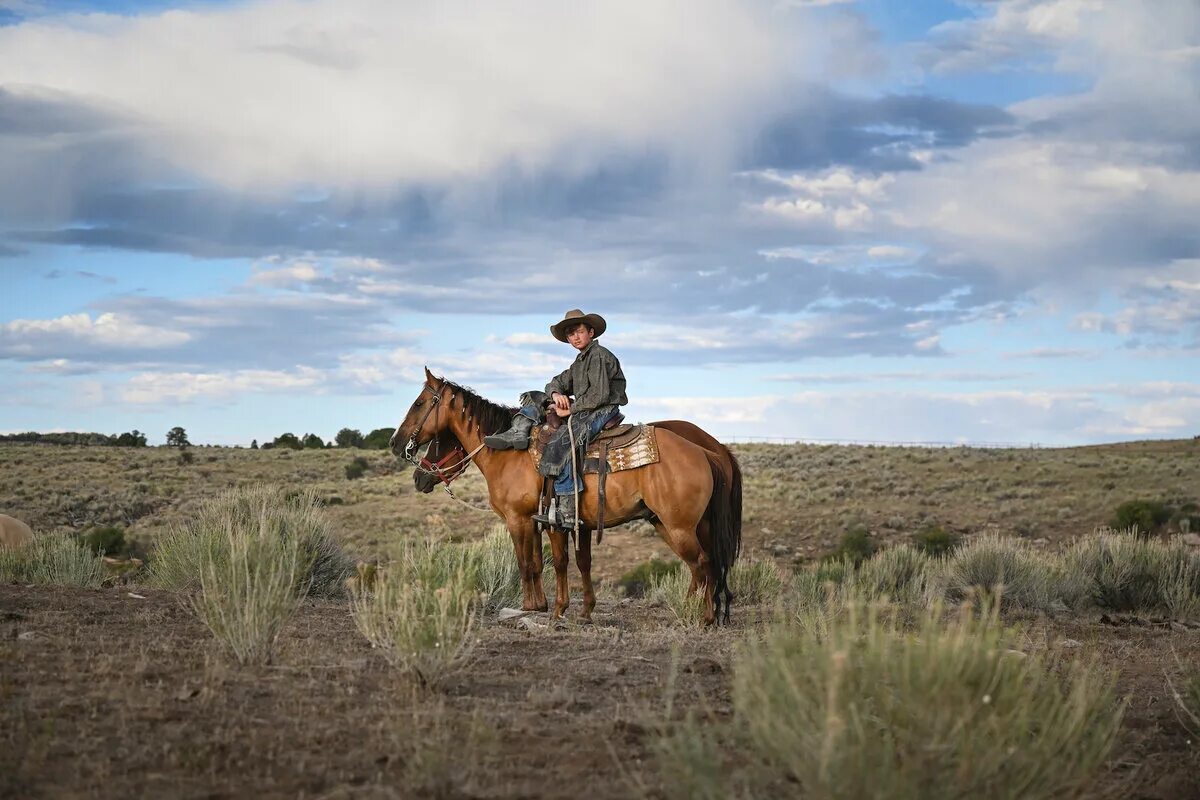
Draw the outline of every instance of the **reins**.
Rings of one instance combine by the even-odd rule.
[[[432,462],[427,458],[422,458],[418,461],[416,455],[417,441],[425,423],[441,401],[440,392],[426,383],[423,388],[431,393],[432,400],[428,409],[410,436],[405,448],[405,457],[413,466],[416,471],[433,476],[442,484],[445,492],[453,499],[475,510],[488,512],[492,510],[476,507],[456,496],[450,488],[450,484],[459,477],[474,458],[486,445],[482,443],[468,454],[461,446],[455,448],[436,462]],[[460,460],[448,466],[444,463],[459,453],[464,454]]]

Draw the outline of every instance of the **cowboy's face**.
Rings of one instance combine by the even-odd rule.
[[[567,340],[573,347],[580,351],[584,350],[591,342],[595,337],[593,329],[584,323],[580,323],[567,331]]]

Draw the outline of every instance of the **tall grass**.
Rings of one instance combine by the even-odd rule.
[[[426,542],[407,546],[400,559],[378,573],[373,589],[356,591],[351,595],[353,615],[359,631],[394,664],[415,674],[423,684],[431,685],[458,666],[470,650],[471,634],[477,622],[476,576],[467,549]]]
[[[1021,608],[1037,610],[1051,610],[1059,598],[1055,588],[1058,576],[1053,557],[1038,551],[1022,540],[989,533],[969,541],[946,558],[934,575],[932,582],[934,590],[954,603],[984,593],[999,592],[1005,608]]]
[[[200,568],[200,588],[190,599],[193,609],[222,645],[240,663],[268,663],[272,658],[278,636],[297,608],[307,588],[310,554],[299,537],[279,535],[270,522],[279,509],[265,503],[261,508],[257,530],[237,527],[234,519],[229,519],[224,533],[225,547],[217,554],[202,561]]]
[[[698,627],[703,620],[705,609],[704,600],[700,592],[688,595],[688,590],[691,583],[692,575],[690,569],[682,568],[660,575],[653,579],[645,596],[653,603],[664,606],[670,610],[678,623],[686,627]]]
[[[1043,798],[1080,796],[1103,764],[1117,733],[1122,708],[1113,698],[1111,678],[1079,663],[1059,675],[1035,656],[1012,652],[1020,643],[1016,633],[1002,625],[994,608],[977,614],[964,609],[947,621],[939,603],[923,614],[912,631],[858,599],[850,599],[840,616],[819,615],[807,625],[775,624],[760,638],[749,639],[735,655],[733,689],[734,719],[725,729],[683,722],[658,747],[674,773],[708,774],[719,784],[707,796],[800,796],[808,798]],[[667,795],[683,797],[679,784],[666,783]],[[734,752],[725,760],[715,738]]]
[[[469,545],[468,556],[476,588],[484,598],[483,605],[487,611],[494,612],[502,608],[519,606],[522,600],[520,572],[514,553],[511,537],[503,525],[495,525],[484,538]]]
[[[98,588],[107,576],[102,558],[74,537],[59,534],[36,537],[33,543],[16,549],[0,548],[0,581],[44,585],[56,585]]]
[[[1089,604],[1107,611],[1164,614],[1179,619],[1200,619],[1200,557],[1179,541],[1166,542],[1138,537],[1129,532],[1102,531],[1079,539],[1064,555],[1063,562],[1067,572],[1083,577],[1087,587],[1081,605]]]
[[[743,559],[734,564],[729,576],[729,584],[734,596],[734,602],[738,604],[760,604],[774,601],[783,589],[784,579],[777,564],[772,560],[755,560]]]
[[[176,591],[188,591],[199,587],[203,566],[231,558],[229,531],[251,531],[281,539],[295,540],[300,548],[307,571],[300,578],[311,596],[336,597],[344,594],[344,582],[354,571],[353,561],[344,553],[332,536],[316,495],[310,491],[292,492],[277,486],[264,485],[229,490],[203,503],[188,522],[171,528],[159,536],[150,562],[148,579],[151,585]]]

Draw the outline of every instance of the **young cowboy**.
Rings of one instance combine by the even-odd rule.
[[[587,445],[628,400],[626,394],[626,381],[617,357],[596,341],[606,330],[605,319],[597,314],[585,314],[578,308],[567,312],[562,320],[550,326],[551,333],[558,340],[572,345],[579,352],[570,367],[548,383],[544,391],[553,403],[552,411],[568,419],[547,445],[542,457],[540,472],[545,477],[557,477],[554,487],[559,511],[555,526],[565,530],[574,527],[576,481],[573,474],[571,452],[571,430],[581,458]],[[540,409],[528,402],[528,394],[522,397],[523,407],[513,419],[512,427],[504,433],[485,437],[484,443],[495,449],[528,448],[530,429],[540,417]],[[580,480],[577,490],[584,491]]]

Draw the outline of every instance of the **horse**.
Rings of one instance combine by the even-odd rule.
[[[659,420],[647,424],[659,429],[665,429],[709,451],[722,468],[729,497],[731,520],[736,529],[732,535],[740,542],[742,517],[742,475],[739,463],[729,448],[695,424],[684,420]],[[452,432],[444,430],[432,438],[425,454],[419,461],[413,475],[414,486],[420,493],[429,494],[441,483],[448,487],[471,464],[466,449]],[[585,557],[590,564],[591,536],[582,536],[578,544],[581,564]],[[689,595],[697,592],[698,586],[694,576],[688,590]],[[665,537],[665,530],[658,529],[659,535]],[[707,551],[709,542],[701,542]]]
[[[727,576],[740,550],[740,517],[735,523],[726,469],[710,451],[669,430],[657,431],[660,462],[635,469],[615,472],[608,476],[606,515],[613,525],[639,518],[650,519],[668,546],[689,566],[694,583],[704,591],[705,624],[715,624],[722,616],[728,621],[732,597]],[[522,579],[523,610],[546,611],[549,607],[541,581],[542,561],[540,542],[532,517],[537,509],[542,479],[526,451],[494,451],[483,446],[483,437],[507,428],[516,409],[489,401],[469,389],[433,374],[426,367],[424,384],[388,444],[395,455],[411,460],[417,450],[447,430],[466,448],[487,482],[490,507],[503,519],[512,539]],[[550,531],[556,578],[555,617],[561,617],[569,606],[566,532]],[[583,619],[590,619],[596,601],[590,574],[590,535],[581,535],[577,554],[583,586]],[[585,475],[580,504],[580,521],[594,524],[597,514],[596,475]],[[735,506],[740,509],[740,492]]]

